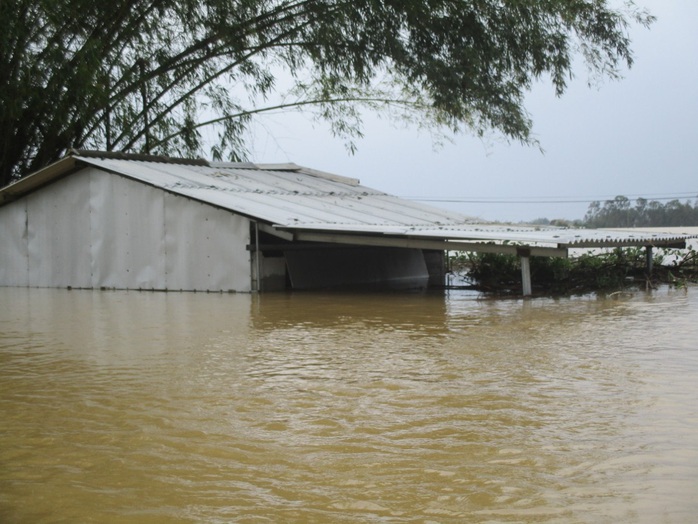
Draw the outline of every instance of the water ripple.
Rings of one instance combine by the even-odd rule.
[[[613,299],[593,298],[481,301],[470,295],[234,295],[107,293],[0,289],[0,522],[526,522],[691,522],[698,509],[693,489],[698,481],[698,295],[668,290]]]

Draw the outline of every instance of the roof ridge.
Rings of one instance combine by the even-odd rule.
[[[190,165],[210,167],[209,162],[201,158],[194,159],[171,157],[156,155],[133,153],[129,153],[117,151],[105,151],[81,149],[72,149],[68,151],[68,156],[78,156],[86,158],[99,158],[104,159],[127,160],[143,161],[170,164]]]

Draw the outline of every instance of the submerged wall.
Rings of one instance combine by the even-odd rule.
[[[329,249],[311,249],[299,251],[286,251],[285,255],[291,283],[294,289],[343,288],[367,288],[375,287],[401,289],[426,288],[429,282],[429,273],[422,250],[416,249],[378,247],[338,247]]]
[[[246,248],[249,241],[249,220],[230,212],[165,192],[159,189],[93,168],[87,168],[0,208],[0,285],[7,286],[226,291],[251,291],[250,255]]]

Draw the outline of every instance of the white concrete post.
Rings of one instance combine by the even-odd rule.
[[[530,249],[526,248],[518,248],[517,251],[520,258],[522,279],[522,290],[523,296],[532,296],[532,287],[530,265]]]
[[[254,262],[255,283],[253,291],[260,292],[261,290],[261,258],[260,253],[259,230],[259,223],[254,221],[255,227],[255,249],[254,253],[255,263]]]

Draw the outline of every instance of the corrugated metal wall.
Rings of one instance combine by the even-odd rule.
[[[28,286],[28,249],[26,219],[26,198],[0,207],[0,284],[10,286]]]
[[[168,193],[159,189],[93,168],[87,168],[0,209],[0,285],[13,286],[179,290],[247,291],[251,289],[249,242],[249,220],[233,213]]]
[[[89,196],[90,192],[89,177],[85,174],[79,174],[74,177],[65,178],[58,183],[54,194],[53,185],[31,194],[26,199],[26,220],[28,248],[27,285],[34,287],[90,287],[90,245]]]

